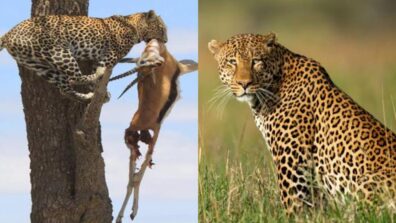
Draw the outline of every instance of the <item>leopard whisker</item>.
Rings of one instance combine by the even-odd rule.
[[[226,105],[227,104],[232,94],[231,89],[230,89],[223,85],[216,87],[214,96],[210,99],[208,103],[209,105],[209,110],[211,110],[214,108],[216,108],[218,114],[222,114]]]
[[[213,103],[215,102],[219,99],[225,96],[228,92],[228,91],[232,91],[231,90],[223,86],[219,87],[221,88],[217,87],[217,91],[215,88],[215,92],[213,96],[209,101],[209,103]]]
[[[260,111],[263,111],[261,110],[267,111],[269,107],[267,98],[264,94],[263,92],[259,91],[257,91],[258,98],[259,97],[260,97],[262,101],[258,100],[262,103],[260,103],[261,106]]]
[[[262,101],[264,100],[263,96],[262,96],[260,91],[256,91],[255,96],[256,94],[256,96],[259,101],[260,106],[261,106],[266,102]]]
[[[266,102],[264,96],[259,92],[258,91],[256,95],[258,100],[259,100],[260,110],[260,111],[263,110],[264,107],[266,107]]]
[[[265,96],[269,97],[272,101],[277,102],[279,100],[279,96],[276,95],[268,90],[264,88],[259,88],[258,91],[262,92]]]
[[[222,119],[226,105],[227,105],[231,98],[231,94],[227,94],[220,102],[217,108],[218,108],[217,117],[220,119]]]
[[[271,87],[275,86],[275,84],[271,82],[269,83],[263,83],[259,85],[264,85],[264,87]]]
[[[220,89],[216,90],[213,96],[215,98],[216,98],[224,94],[227,90],[228,89]]]

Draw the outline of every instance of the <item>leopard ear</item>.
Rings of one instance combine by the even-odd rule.
[[[149,10],[146,14],[146,18],[148,21],[156,19],[157,16],[154,10]]]
[[[276,42],[277,37],[275,33],[272,32],[268,34],[265,39],[267,48],[272,49]]]
[[[208,44],[208,48],[211,53],[215,56],[216,56],[216,54],[220,51],[221,47],[223,44],[219,42],[216,40],[211,40]]]

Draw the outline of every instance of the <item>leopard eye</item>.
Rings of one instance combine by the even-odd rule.
[[[228,62],[227,63],[232,65],[236,65],[236,60],[234,59],[230,59],[226,61]]]

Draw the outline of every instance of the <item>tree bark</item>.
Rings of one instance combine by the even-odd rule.
[[[32,202],[31,223],[38,223],[52,222],[61,223],[87,222],[98,223],[110,223],[112,219],[112,209],[104,174],[104,162],[101,155],[102,151],[99,117],[102,105],[106,92],[106,87],[111,71],[107,71],[95,91],[95,96],[90,104],[85,104],[66,98],[60,94],[58,89],[30,71],[20,66],[19,67],[22,84],[22,98],[25,116],[30,157],[30,164],[31,194]],[[32,10],[31,16],[55,15],[88,15],[88,0],[32,0]],[[78,62],[84,74],[91,73],[93,61]]]

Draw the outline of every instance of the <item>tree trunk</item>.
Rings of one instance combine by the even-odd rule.
[[[104,162],[101,155],[102,150],[99,118],[103,100],[106,93],[106,87],[111,71],[107,71],[95,91],[95,96],[90,104],[84,104],[68,99],[61,95],[57,89],[30,71],[19,66],[22,83],[22,98],[24,109],[31,163],[30,168],[32,208],[31,217],[31,223],[38,223],[52,222],[61,223],[73,223],[77,222],[108,223],[112,222],[112,209],[104,174]],[[61,15],[88,15],[88,0],[32,0],[32,17],[52,14]],[[92,61],[80,62],[80,66],[84,74],[90,73],[92,69]]]

